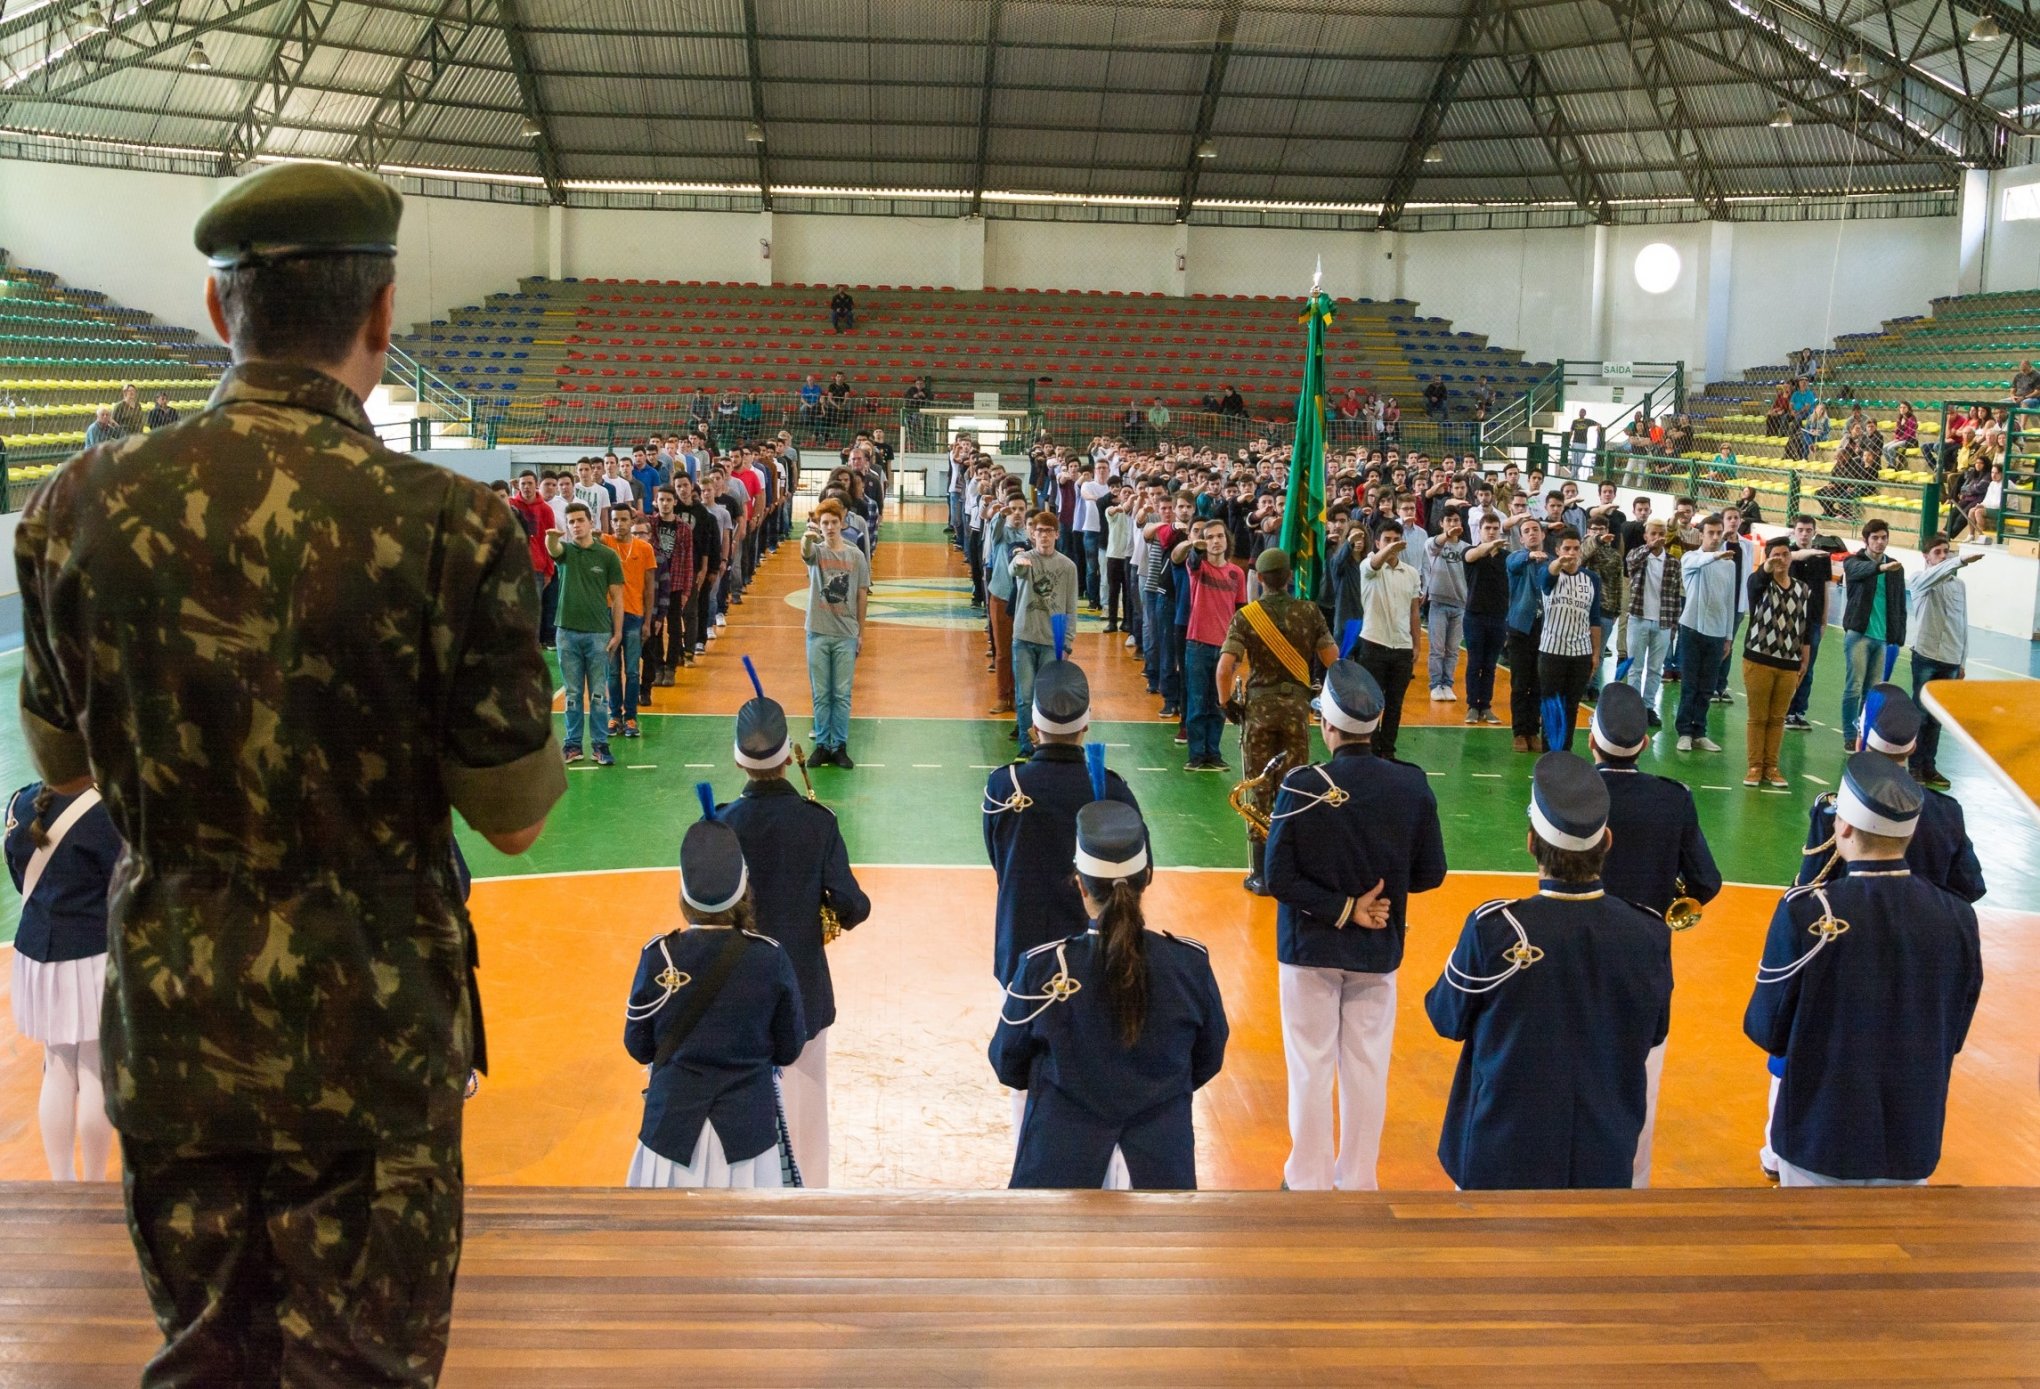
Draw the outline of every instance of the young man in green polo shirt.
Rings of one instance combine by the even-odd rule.
[[[559,595],[556,623],[558,660],[565,691],[564,759],[570,765],[582,759],[584,692],[588,732],[597,765],[614,765],[607,739],[607,666],[623,641],[623,568],[616,551],[598,542],[590,506],[577,500],[567,505],[568,542],[563,544],[560,530],[547,530],[546,547],[558,565]]]

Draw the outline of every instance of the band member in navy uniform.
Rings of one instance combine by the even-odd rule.
[[[1604,690],[1593,717],[1590,738],[1594,760],[1610,795],[1611,842],[1601,871],[1604,891],[1646,909],[1664,921],[1674,901],[1686,896],[1703,906],[1720,894],[1722,879],[1702,830],[1690,790],[1679,781],[1639,771],[1635,761],[1649,743],[1648,712],[1640,692],[1620,682]],[[1648,1187],[1664,1051],[1663,1044],[1653,1048],[1647,1061],[1647,1110],[1633,1169],[1634,1187]]]
[[[784,1184],[782,1129],[773,1071],[798,1059],[807,1037],[794,965],[776,942],[752,929],[755,916],[747,865],[735,832],[716,819],[710,786],[696,786],[705,814],[683,837],[680,859],[681,907],[690,927],[656,937],[643,948],[626,1013],[624,1046],[633,1059],[649,1066],[643,1119],[626,1184],[636,1187],[777,1187]]]
[[[114,1132],[105,1112],[99,1037],[108,958],[107,927],[109,889],[123,843],[93,785],[65,797],[38,781],[16,792],[7,806],[4,849],[8,871],[22,897],[12,965],[11,1002],[17,1032],[44,1047],[44,1065],[37,1114],[53,1181],[105,1179]]]
[[[1922,878],[1972,904],[1987,892],[1978,857],[1967,833],[1963,808],[1953,796],[1924,787],[1924,803],[1905,853],[1907,864]],[[1919,708],[1902,687],[1887,683],[1873,687],[1865,702],[1864,724],[1867,749],[1882,754],[1904,768],[1917,744],[1922,718]],[[1818,796],[1811,811],[1809,832],[1797,881],[1801,885],[1847,870],[1835,835],[1835,793]]]
[[[821,911],[826,904],[844,929],[853,928],[870,916],[870,903],[851,870],[847,849],[835,817],[828,808],[801,795],[785,776],[793,752],[783,707],[765,696],[749,656],[742,659],[757,693],[738,710],[733,758],[749,777],[740,799],[718,809],[718,817],[735,832],[746,860],[766,869],[752,887],[758,930],[780,943],[798,978],[807,1036],[800,1057],[781,1072],[781,1090],[790,1140],[805,1187],[825,1187],[829,1183],[830,1145],[827,1094],[828,1036],[837,1012],[825,947]]]
[[[1835,847],[1847,869],[1822,883],[1788,890],[1774,914],[1744,1026],[1745,1035],[1784,1065],[1782,1079],[1774,1081],[1770,1144],[1784,1186],[1924,1184],[1939,1162],[1950,1073],[1973,1018],[1983,980],[1978,924],[1973,907],[1909,867],[1907,844],[1921,822],[1925,796],[1903,767],[1886,754],[1867,750],[1849,757],[1837,798]]]
[[[1386,705],[1374,676],[1356,661],[1341,659],[1330,666],[1317,702],[1330,761],[1295,769],[1284,778],[1273,807],[1265,860],[1267,888],[1277,900],[1277,958],[1292,1149],[1284,1170],[1284,1185],[1293,1189],[1375,1190],[1409,895],[1438,888],[1447,870],[1436,800],[1421,767],[1372,755],[1371,741]],[[1332,1092],[1337,1081],[1340,1140],[1335,1161],[1332,1128]]]
[[[1089,929],[1030,949],[1013,979],[988,1055],[1000,1082],[1026,1094],[1011,1184],[1015,1188],[1195,1189],[1197,1183],[1191,1096],[1221,1070],[1229,1031],[1218,985],[1203,945],[1146,925],[1142,897],[1152,878],[1146,827],[1136,807],[1107,798],[1102,746],[1095,745],[1095,800],[1079,812],[1073,858]]]
[[[1446,1171],[1461,1189],[1629,1187],[1647,1106],[1646,1058],[1668,1033],[1672,984],[1669,930],[1661,919],[1604,891],[1599,875],[1609,841],[1607,786],[1588,762],[1560,751],[1540,757],[1533,774],[1528,848],[1540,867],[1539,893],[1532,898],[1484,903],[1471,914],[1442,974],[1426,998],[1427,1011],[1440,1036],[1465,1042],[1455,1073],[1438,1152]]]
[[[1083,931],[1088,917],[1069,871],[1078,810],[1092,798],[1081,741],[1090,721],[1088,678],[1075,663],[1060,659],[1044,664],[1037,673],[1033,699],[1033,720],[1038,746],[1026,762],[998,768],[989,775],[982,803],[985,848],[998,881],[994,973],[1002,986],[1011,979],[1021,957],[1033,947]],[[1116,773],[1108,772],[1104,797],[1139,809],[1135,796]]]

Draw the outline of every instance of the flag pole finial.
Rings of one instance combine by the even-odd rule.
[[[1323,271],[1321,254],[1317,257],[1311,290],[1312,297],[1320,293]]]

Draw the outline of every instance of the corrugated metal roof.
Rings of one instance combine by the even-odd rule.
[[[1197,136],[1208,132],[1218,156],[1198,165],[1199,196],[1366,202],[1383,198],[1462,23],[1460,0],[1240,0],[1209,127],[1200,128],[1227,0],[1008,0],[999,7],[991,93],[981,90],[993,17],[989,0],[754,0],[766,159],[774,182],[835,187],[967,186],[976,177],[980,119],[990,116],[987,186],[1105,196],[1175,197]],[[2040,101],[2019,43],[1965,44],[1976,11],[1939,0],[1875,0],[1823,11],[1820,0],[1645,0],[1696,139],[1722,187],[1736,196],[1953,186],[1963,156],[1989,159],[2002,108]],[[755,179],[753,82],[743,0],[520,0],[522,38],[554,148],[568,177],[741,184]],[[1446,160],[1421,166],[1411,202],[1565,199],[1566,186],[1519,90],[1528,61],[1611,198],[1682,198],[1690,192],[1628,39],[1627,0],[1523,0],[1495,51],[1473,55],[1437,136]],[[36,16],[0,18],[0,127],[193,149],[223,142],[255,89],[295,0],[157,0],[147,32],[116,6],[116,34],[50,36]],[[385,157],[418,167],[531,174],[539,161],[521,131],[527,108],[495,6],[466,0],[342,0],[264,147],[267,152],[343,158],[436,17],[462,41]],[[1871,52],[1873,81],[1857,96],[1835,74],[1841,52],[1858,43]],[[212,70],[186,69],[191,36],[202,37]],[[1768,125],[1781,100],[1794,110],[1790,130]]]

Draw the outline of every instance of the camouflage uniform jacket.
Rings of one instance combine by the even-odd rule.
[[[271,364],[243,364],[226,373],[207,409],[162,430],[77,454],[33,493],[15,540],[26,638],[20,712],[34,763],[57,784],[92,774],[126,846],[110,893],[110,966],[102,1030],[109,1116],[128,1137],[226,1150],[367,1146],[455,1122],[478,1037],[471,927],[451,868],[449,806],[483,832],[518,830],[539,820],[563,791],[527,545],[515,515],[485,487],[380,446],[356,396],[326,374]]]
[[[1241,611],[1233,616],[1221,651],[1248,661],[1247,692],[1250,705],[1255,695],[1285,687],[1308,700],[1309,683],[1296,680],[1281,656],[1273,652]],[[1278,630],[1286,637],[1296,657],[1308,673],[1319,646],[1332,640],[1322,612],[1314,603],[1283,593],[1265,592],[1259,602]]]

